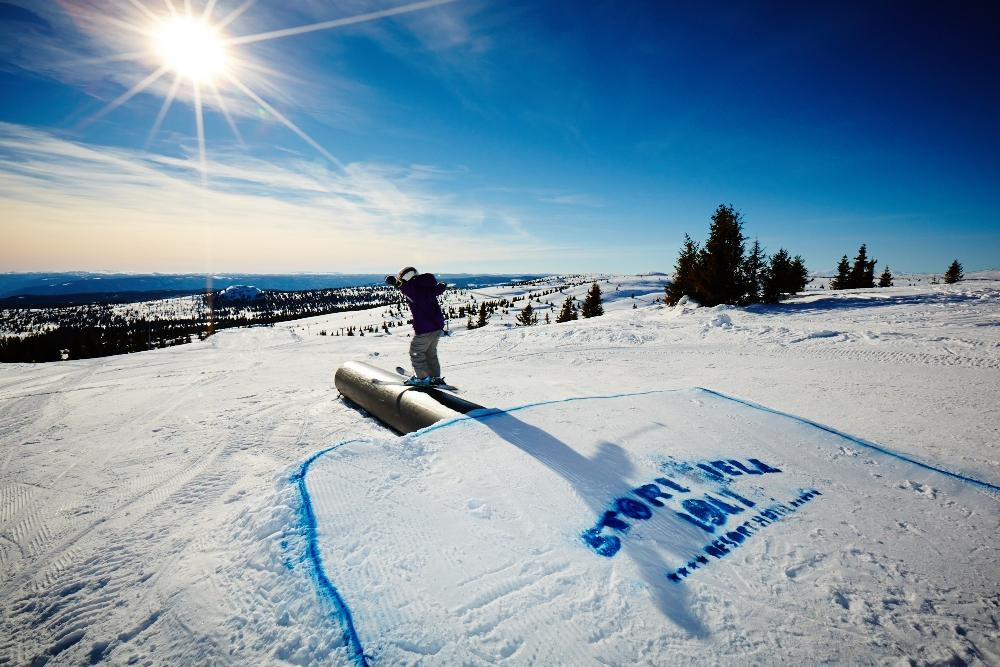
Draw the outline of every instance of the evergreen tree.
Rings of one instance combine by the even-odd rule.
[[[807,269],[801,256],[797,255],[792,259],[791,266],[791,271],[790,282],[788,286],[788,292],[792,294],[802,292],[810,281]]]
[[[963,267],[956,258],[944,274],[944,280],[946,284],[953,284],[961,281],[964,277]]]
[[[584,318],[589,318],[603,315],[604,312],[602,304],[601,291],[596,281],[592,285],[585,298],[581,309],[581,313]]]
[[[788,251],[782,248],[772,256],[769,264],[765,272],[764,286],[762,296],[763,302],[774,303],[778,301],[782,294],[794,294],[803,290],[808,281],[808,272],[800,255],[791,259]]]
[[[695,285],[695,276],[698,266],[699,247],[691,239],[689,235],[685,234],[685,240],[676,263],[673,278],[666,288],[666,304],[673,305],[685,295],[693,296]]]
[[[563,303],[559,314],[556,319],[557,324],[578,319],[577,311],[572,296],[567,296]]]
[[[742,300],[742,304],[752,304],[760,302],[762,298],[764,283],[766,277],[767,257],[757,239],[755,239],[750,251],[744,260],[742,268],[743,278],[746,288],[746,294]]]
[[[537,324],[538,320],[537,315],[529,302],[525,307],[516,317],[516,321],[519,326],[529,326]]]
[[[839,290],[846,289],[849,287],[850,277],[850,267],[847,255],[845,253],[838,264],[836,277],[833,278],[830,283],[830,289]]]
[[[891,273],[888,264],[881,275],[879,280],[878,287],[893,287],[893,277]]]
[[[777,251],[772,257],[765,273],[765,277],[762,298],[766,303],[776,303],[780,298],[781,294],[788,291],[793,282],[792,265],[788,252],[782,248]]]
[[[470,311],[467,321],[466,325],[468,330],[471,330],[476,328],[476,326],[475,322],[473,318],[473,315]]]
[[[848,284],[849,288],[869,288],[874,287],[874,269],[877,259],[868,260],[866,246],[863,242],[860,247],[849,275]]]
[[[478,318],[476,324],[476,328],[484,327],[487,324],[489,315],[485,302],[481,302],[478,313]]]
[[[695,297],[702,305],[713,306],[725,303],[736,304],[742,299],[746,291],[741,269],[743,262],[745,238],[742,233],[742,217],[732,206],[720,205],[713,215],[708,239],[699,254],[698,269],[695,276]]]

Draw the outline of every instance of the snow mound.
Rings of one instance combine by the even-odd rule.
[[[668,664],[712,657],[713,662],[744,665],[748,656],[782,656],[782,663],[810,663],[820,654],[834,664],[907,657],[933,662],[990,654],[998,569],[991,543],[998,531],[997,486],[908,460],[866,441],[706,390],[694,389],[562,401],[484,413],[431,427],[408,437],[346,441],[304,463],[299,479],[311,557],[320,590],[357,663],[367,656],[380,664],[480,664],[506,660],[536,664]]]
[[[791,341],[793,343],[803,342],[808,340],[823,339],[836,338],[842,336],[841,332],[833,330],[821,330],[817,331],[809,332]]]
[[[707,326],[710,328],[717,328],[728,329],[732,328],[733,324],[731,317],[727,314],[721,313],[711,319]]]

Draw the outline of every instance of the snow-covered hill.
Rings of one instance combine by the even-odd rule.
[[[358,337],[319,334],[385,322],[391,309],[344,313],[260,328],[224,330],[203,342],[125,356],[0,369],[0,662],[298,664],[359,660],[343,620],[350,609],[363,647],[374,663],[534,662],[783,663],[790,660],[996,664],[1000,659],[1000,569],[996,543],[1000,462],[1000,282],[993,280],[845,292],[813,291],[780,305],[745,309],[662,305],[662,276],[601,276],[608,314],[591,320],[517,328],[512,321],[525,299],[473,332],[455,323],[439,348],[447,377],[471,400],[500,409],[577,397],[654,392],[644,398],[570,402],[572,412],[517,412],[517,435],[459,433],[453,447],[435,433],[398,438],[336,397],[331,376],[341,362],[359,358],[387,368],[406,364],[406,327]],[[684,580],[648,576],[648,559],[602,559],[579,536],[617,497],[655,478],[654,453],[690,463],[716,459],[787,461],[788,491],[813,488],[823,494],[740,545],[739,552]],[[782,453],[803,422],[696,394],[700,386],[822,424],[905,457],[988,485],[968,483],[835,438],[807,441],[818,459]],[[670,450],[665,439],[630,432],[657,421],[689,430],[681,451]],[[567,282],[553,277],[549,283],[477,290],[478,300],[530,295]],[[454,595],[438,598],[417,581],[458,554],[466,563],[438,574]],[[614,439],[624,455],[599,459],[582,433]],[[533,301],[542,316],[570,293],[582,298],[590,282]],[[622,549],[659,544],[658,532],[638,532]],[[315,536],[304,519],[303,484],[315,505]],[[542,449],[554,441],[570,444],[582,460]],[[351,445],[313,460],[314,454],[350,439],[379,445]],[[326,594],[323,577],[343,596],[343,609]],[[624,485],[604,487],[608,470]]]

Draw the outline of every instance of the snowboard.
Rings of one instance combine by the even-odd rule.
[[[415,389],[436,389],[448,391],[454,393],[458,393],[459,389],[453,385],[447,384],[442,384],[424,387],[420,386],[407,385],[401,380],[397,382],[390,382],[376,378],[372,378],[371,380],[373,384],[380,385],[378,384],[384,385],[388,384],[404,386],[410,386]],[[396,373],[404,378],[410,377],[409,373],[402,367],[396,367],[395,369]]]

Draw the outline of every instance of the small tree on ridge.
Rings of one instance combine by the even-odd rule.
[[[699,248],[697,244],[693,242],[689,235],[685,234],[684,241],[676,263],[673,278],[666,288],[666,304],[675,305],[684,295],[694,296],[696,271],[698,270]]]
[[[581,315],[585,318],[600,316],[604,314],[602,303],[602,294],[599,286],[596,281],[592,285],[585,298],[581,310]]]
[[[768,259],[761,246],[759,240],[755,239],[749,253],[745,258],[741,267],[746,288],[746,292],[743,303],[748,304],[759,303],[763,297],[764,287],[767,276],[767,263]]]
[[[893,277],[891,273],[888,264],[879,278],[878,287],[882,288],[887,287],[893,287]]]
[[[518,326],[531,326],[537,324],[538,320],[537,315],[529,302],[515,318]]]
[[[577,320],[578,316],[575,304],[572,296],[567,296],[562,305],[555,322],[560,323],[570,321]]]
[[[963,267],[956,258],[944,274],[944,282],[947,284],[953,284],[961,281],[964,277]]]
[[[844,254],[838,264],[837,275],[830,281],[830,289],[839,290],[845,289],[849,287],[850,277],[850,266],[847,255]]]

